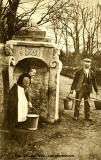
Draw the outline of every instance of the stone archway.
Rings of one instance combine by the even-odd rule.
[[[19,62],[15,65],[13,77],[14,77],[14,83],[16,83],[20,75],[26,72],[28,72],[29,69],[34,68],[36,69],[36,73],[35,77],[32,77],[31,80],[31,94],[33,109],[34,113],[39,114],[41,117],[46,118],[47,118],[48,110],[48,96],[47,92],[48,94],[49,72],[49,68],[47,64],[40,58],[32,57],[26,57],[22,59],[18,61]]]
[[[34,68],[37,70],[37,73],[41,73],[40,72],[44,74],[44,73],[48,72],[49,68],[47,64],[46,65],[45,61],[40,58],[33,57],[29,56],[30,57],[26,57],[19,60],[16,64],[14,70],[14,82],[16,82],[18,78],[18,75],[19,77],[22,73],[27,72],[28,72],[29,69]]]
[[[59,109],[59,82],[60,74],[62,67],[62,65],[59,59],[60,50],[59,49],[57,45],[51,42],[51,40],[46,37],[46,33],[42,31],[38,30],[37,31],[32,28],[34,27],[26,27],[24,28],[23,28],[19,34],[20,35],[15,36],[13,40],[7,41],[4,47],[4,60],[3,64],[4,72],[3,70],[4,75],[3,80],[5,91],[5,98],[4,96],[5,105],[3,106],[7,106],[7,102],[8,92],[16,81],[17,81],[18,76],[31,67],[36,68],[37,72],[36,77],[32,80],[34,85],[33,84],[34,91],[36,87],[36,94],[40,90],[43,97],[45,97],[44,93],[47,95],[47,101],[48,99],[47,106],[47,110],[48,114],[47,121],[54,123],[54,121],[58,119],[59,117],[58,111]],[[45,89],[45,92],[42,90]],[[42,106],[43,111],[44,107]],[[7,79],[7,84],[6,82]]]

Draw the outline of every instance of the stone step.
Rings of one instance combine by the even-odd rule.
[[[24,28],[19,31],[19,35],[24,36],[34,36],[38,35],[42,37],[45,37],[46,36],[46,32],[45,31],[37,30],[33,30],[32,28],[32,30],[29,28]]]
[[[51,42],[51,39],[50,38],[46,38],[35,36],[36,37],[32,37],[32,41],[40,41],[47,42]]]
[[[45,37],[46,36],[46,32],[44,31],[32,31],[31,35],[32,33],[32,37],[33,36]]]
[[[33,41],[40,41],[47,42],[51,42],[51,39],[50,38],[46,38],[38,36],[15,36],[14,35],[13,40],[17,39],[15,40],[20,40]]]

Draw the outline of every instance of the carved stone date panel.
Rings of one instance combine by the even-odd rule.
[[[25,56],[30,56],[28,55],[33,56],[40,57],[40,55],[39,48],[35,48],[27,47],[25,49]]]
[[[14,54],[18,56],[33,56],[40,57],[39,48],[34,47],[36,48],[30,47],[20,46],[16,46],[18,47],[15,47],[15,53]]]

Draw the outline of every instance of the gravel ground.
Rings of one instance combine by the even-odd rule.
[[[60,119],[55,124],[51,124],[43,122],[40,122],[39,125],[38,130],[34,131],[30,131],[22,129],[17,129],[11,133],[9,131],[5,130],[0,130],[0,160],[30,160],[34,159],[47,160],[56,160],[54,159],[61,160],[101,160],[101,110],[93,110],[91,114],[92,114],[93,122],[85,122],[84,119],[84,115],[81,113],[78,121],[74,121],[72,118],[73,114],[73,111],[69,110],[64,110],[64,112],[60,115]]]

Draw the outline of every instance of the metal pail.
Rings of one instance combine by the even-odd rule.
[[[27,117],[27,126],[29,130],[36,130],[38,127],[39,115],[33,114],[28,114]]]
[[[64,109],[67,110],[72,110],[73,106],[73,104],[74,100],[73,100],[69,97],[67,96],[65,100],[64,98]]]

